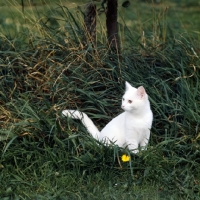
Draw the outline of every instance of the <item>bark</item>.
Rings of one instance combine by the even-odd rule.
[[[85,18],[84,18],[86,30],[86,40],[90,42],[94,45],[96,46],[96,5],[91,2],[87,4],[86,3],[85,10]]]
[[[117,0],[107,0],[107,8],[106,19],[107,35],[108,39],[108,43],[112,51],[117,51],[118,53],[120,49],[120,45],[118,33],[117,13],[117,11],[118,4]]]

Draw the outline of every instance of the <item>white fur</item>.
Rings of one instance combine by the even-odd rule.
[[[66,110],[62,111],[62,114],[71,118],[80,119],[89,132],[96,140],[105,141],[108,145],[111,141],[121,147],[128,147],[133,153],[137,153],[139,146],[143,148],[148,144],[150,133],[151,125],[152,127],[153,116],[147,94],[143,86],[136,88],[132,87],[127,81],[126,84],[126,89],[125,93],[122,98],[122,108],[124,112],[114,118],[103,128],[101,132],[100,132],[89,117],[85,113],[73,110]]]

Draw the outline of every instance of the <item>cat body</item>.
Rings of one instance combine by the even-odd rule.
[[[143,86],[136,88],[132,87],[127,81],[126,83],[126,88],[125,93],[122,98],[122,109],[125,111],[119,115],[111,120],[100,132],[89,117],[85,113],[74,110],[66,110],[62,111],[62,114],[71,118],[80,119],[86,128],[89,133],[96,139],[104,142],[108,145],[111,141],[116,144],[120,147],[128,147],[133,153],[137,153],[139,146],[143,148],[148,144],[150,133],[151,125],[152,127],[153,116],[147,94]]]

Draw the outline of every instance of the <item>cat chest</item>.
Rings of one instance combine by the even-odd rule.
[[[148,129],[140,128],[131,128],[127,129],[127,130],[125,134],[126,141],[137,141],[138,144],[144,140],[146,138],[148,138],[150,131]]]
[[[145,129],[150,128],[151,125],[150,124],[148,121],[149,120],[141,119],[133,119],[131,120],[127,120],[125,123],[125,127],[128,129],[135,129],[133,130],[138,129]]]

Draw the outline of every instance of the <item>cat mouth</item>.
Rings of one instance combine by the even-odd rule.
[[[126,108],[121,106],[122,110],[127,111],[133,112],[137,110],[136,108],[126,109]]]

